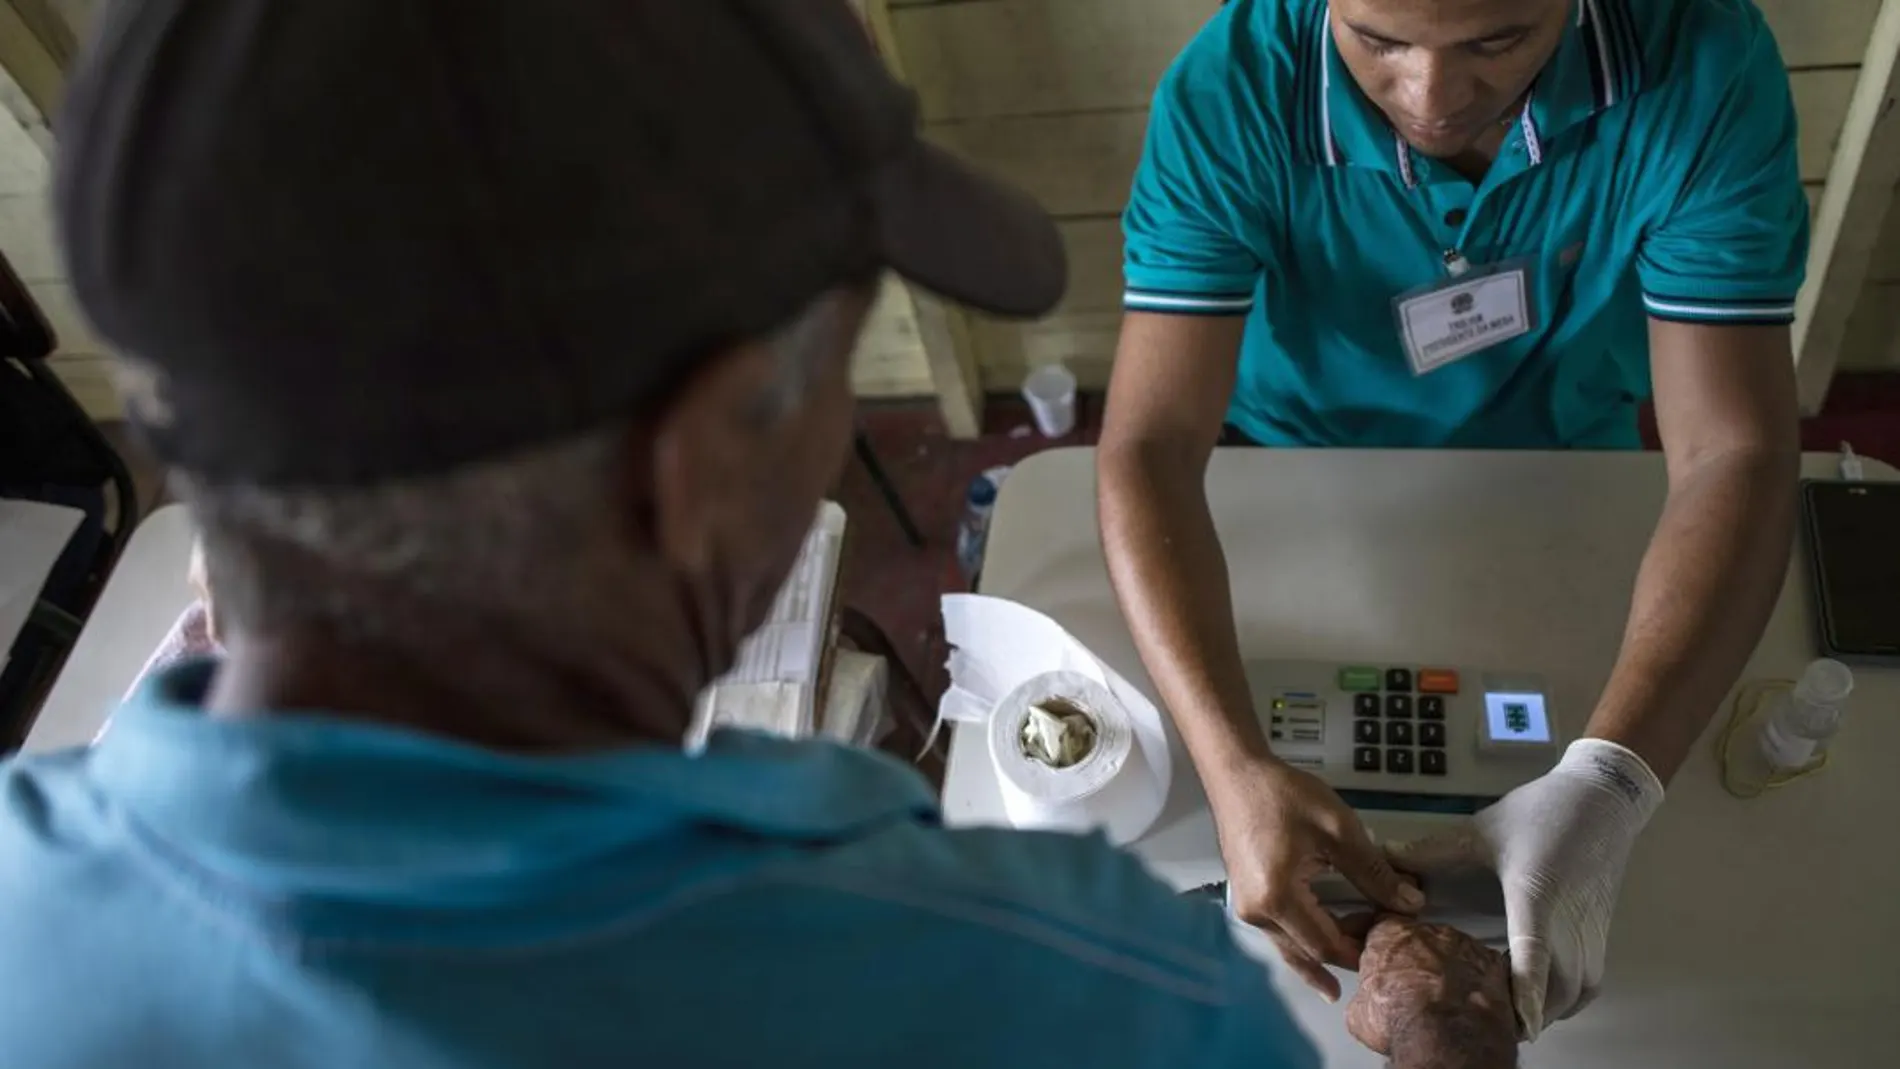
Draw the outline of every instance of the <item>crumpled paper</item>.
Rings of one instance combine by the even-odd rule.
[[[1020,684],[1036,676],[1053,671],[1077,672],[1103,684],[1134,715],[1159,725],[1160,712],[1144,694],[1101,661],[1052,618],[1011,600],[972,594],[950,594],[941,599],[946,640],[952,647],[948,660],[950,685],[939,703],[939,719],[955,723],[984,723],[997,703]]]

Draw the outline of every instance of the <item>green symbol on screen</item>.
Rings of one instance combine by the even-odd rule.
[[[1505,721],[1507,729],[1514,734],[1525,734],[1529,732],[1531,725],[1531,719],[1528,706],[1521,703],[1507,703],[1505,707]]]

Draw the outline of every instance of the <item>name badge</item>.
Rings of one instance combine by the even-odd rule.
[[[1476,269],[1439,284],[1404,293],[1393,301],[1399,328],[1413,374],[1423,375],[1472,354],[1527,334],[1534,326],[1524,261],[1482,269]]]

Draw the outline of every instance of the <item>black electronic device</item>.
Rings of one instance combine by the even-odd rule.
[[[1900,483],[1807,480],[1802,483],[1801,503],[1820,642],[1824,653],[1839,660],[1900,664]]]

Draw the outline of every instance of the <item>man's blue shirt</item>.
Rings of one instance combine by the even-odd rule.
[[[407,1069],[627,1066],[1234,1066],[1304,1069],[1320,1063],[1272,991],[1265,970],[1235,947],[1220,909],[1180,899],[1100,839],[941,827],[930,795],[911,771],[865,751],[724,733],[697,757],[663,746],[564,758],[515,756],[317,713],[214,719],[198,710],[212,668],[194,663],[165,673],[120,712],[95,748],[13,760],[0,768],[0,1042],[8,1069],[242,1066]]]

